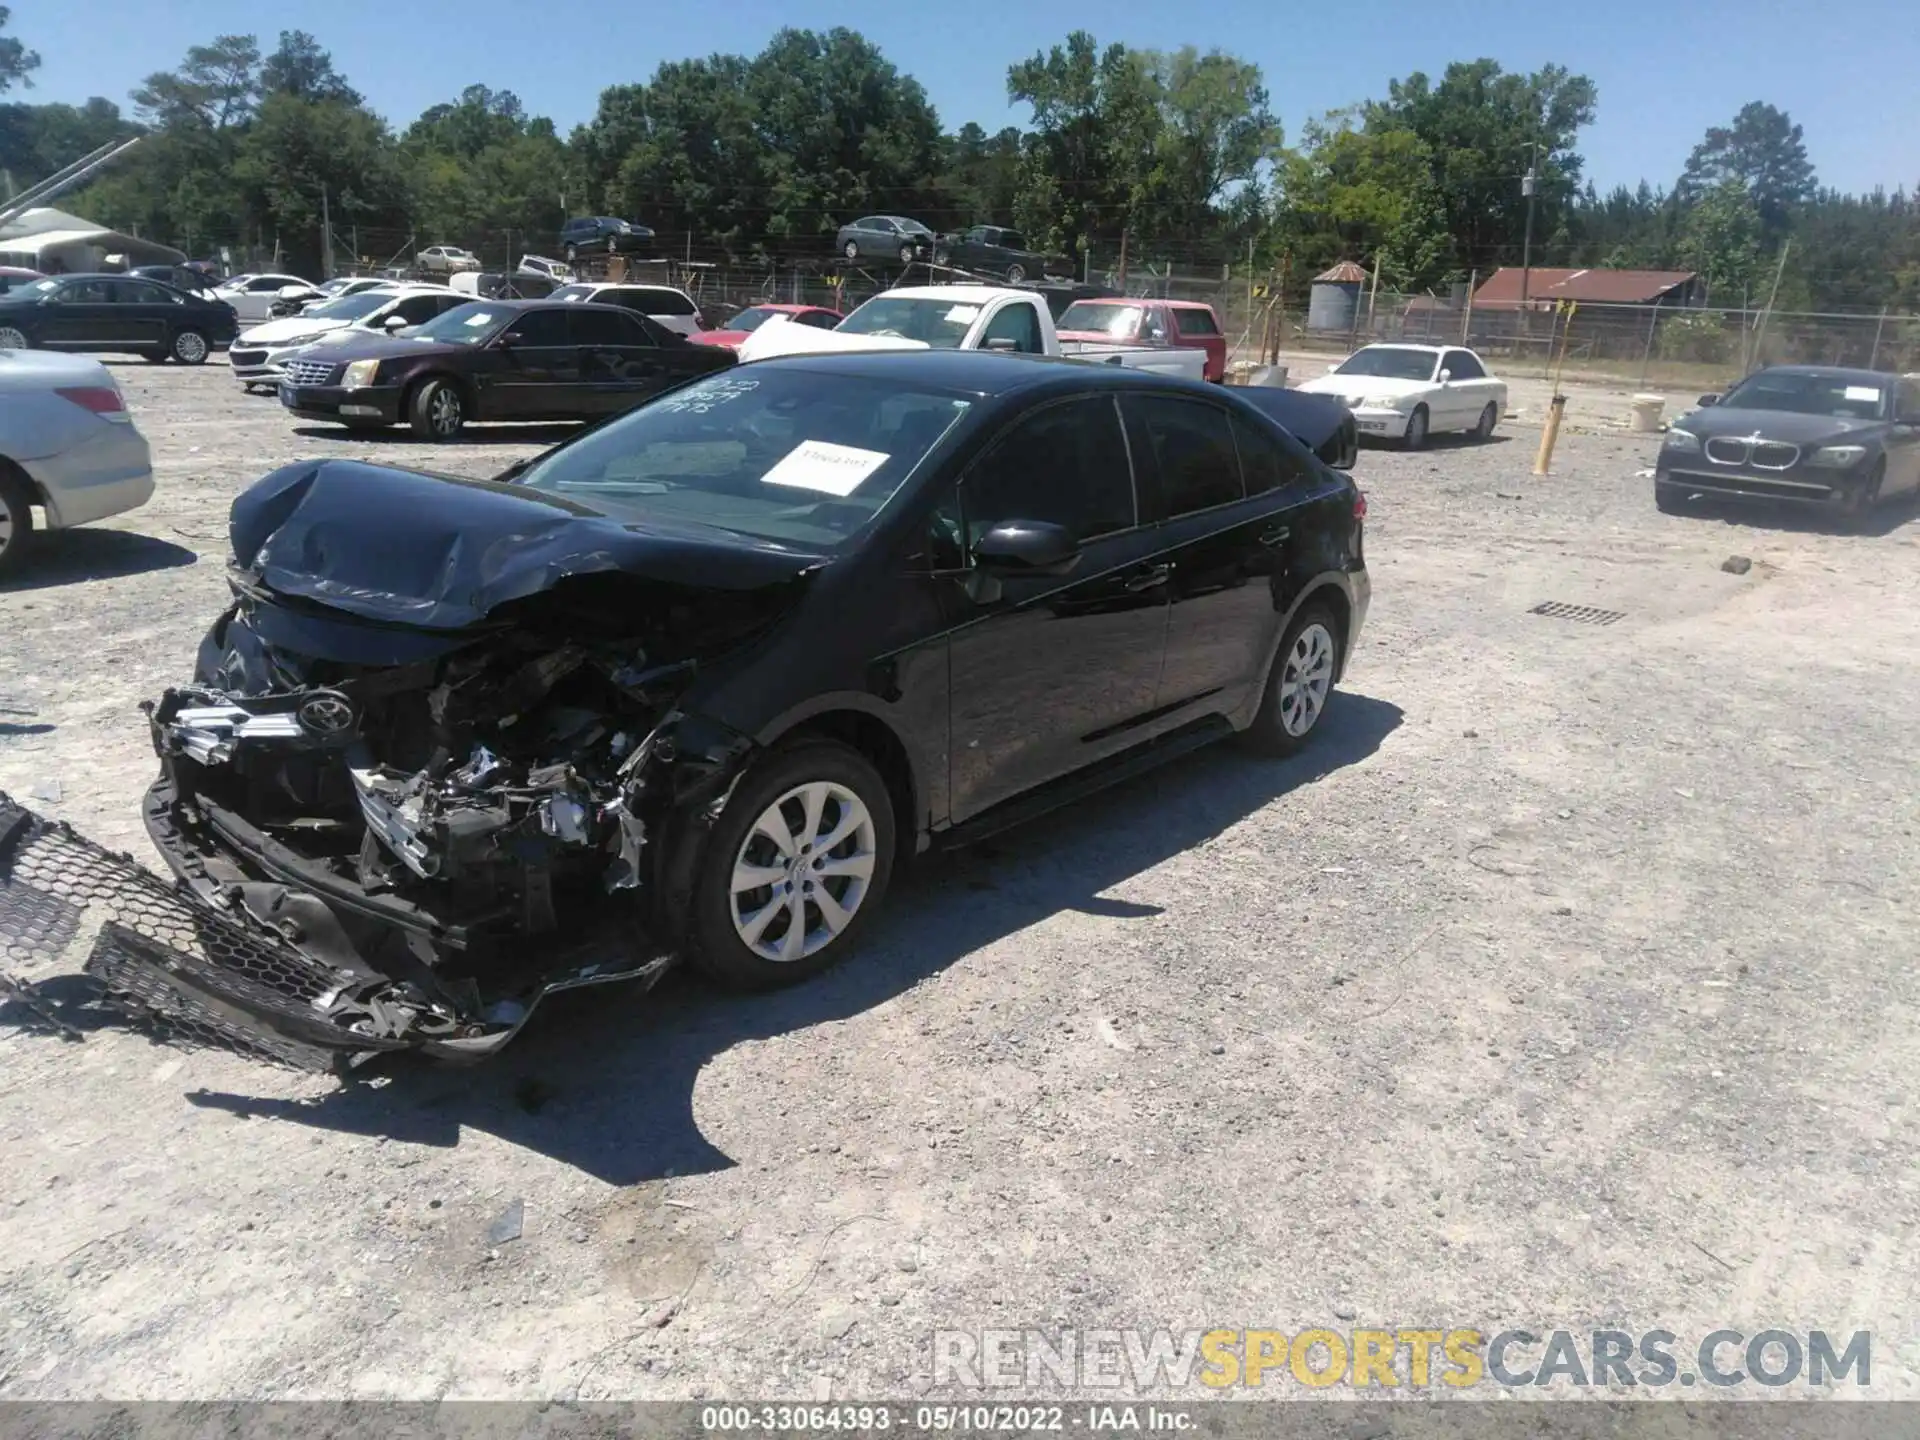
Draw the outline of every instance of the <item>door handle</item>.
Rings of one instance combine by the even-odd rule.
[[[1169,578],[1172,568],[1171,564],[1159,564],[1151,567],[1128,578],[1124,583],[1124,588],[1130,592],[1141,592],[1165,583]]]
[[[1257,538],[1261,545],[1270,547],[1278,545],[1288,540],[1291,534],[1290,527],[1280,525],[1270,527],[1260,532]]]

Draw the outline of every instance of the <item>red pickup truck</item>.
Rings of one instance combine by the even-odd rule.
[[[1201,302],[1145,298],[1111,298],[1074,301],[1058,319],[1058,331],[1062,341],[1115,341],[1204,350],[1204,379],[1222,384],[1226,365],[1226,340],[1212,306]]]

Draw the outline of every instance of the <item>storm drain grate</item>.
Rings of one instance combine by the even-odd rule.
[[[1625,617],[1625,613],[1592,607],[1569,604],[1564,602],[1550,601],[1532,607],[1529,613],[1549,618],[1557,618],[1585,624],[1610,625]]]

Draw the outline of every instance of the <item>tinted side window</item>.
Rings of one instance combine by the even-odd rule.
[[[573,343],[588,346],[604,346],[621,347],[643,342],[638,330],[625,315],[583,308],[569,311],[567,315]]]
[[[1129,397],[1127,405],[1155,463],[1165,519],[1237,501],[1245,493],[1227,413],[1203,402],[1168,396]]]
[[[1027,248],[1024,236],[1016,232],[1004,231],[999,238],[1000,243],[1007,248],[1023,250]]]
[[[555,309],[525,313],[512,323],[506,333],[518,344],[535,347],[548,346],[564,346],[570,343],[566,311]]]
[[[1133,527],[1136,522],[1136,503],[1125,441],[1110,397],[1089,397],[1052,405],[1020,422],[969,470],[962,490],[969,546],[996,523],[1016,519],[1056,523],[1085,539]]]
[[[428,295],[408,297],[397,302],[389,313],[401,316],[409,326],[422,324],[447,308],[441,297]]]
[[[1299,479],[1306,473],[1298,458],[1269,436],[1238,414],[1231,417],[1232,430],[1241,465],[1246,493],[1251,496],[1278,489]]]
[[[72,283],[64,287],[59,293],[59,298],[62,302],[76,304],[97,304],[112,303],[111,283],[103,280],[90,280]]]
[[[665,288],[646,288],[630,292],[634,298],[630,307],[651,315],[691,316],[698,314],[698,309],[688,296],[676,290]]]
[[[123,279],[114,283],[115,298],[118,303],[131,304],[166,304],[170,296],[158,286],[138,280]]]
[[[1457,380],[1484,378],[1485,370],[1470,353],[1459,350],[1448,351],[1444,364],[1450,370],[1450,379]]]
[[[797,322],[814,328],[833,329],[838,323],[838,318],[829,312],[821,311],[813,311],[794,317]]]
[[[982,348],[991,348],[991,342],[997,340],[1010,340],[1016,353],[1044,354],[1044,348],[1035,306],[1024,303],[1011,303],[1000,311],[990,322],[982,337]]]
[[[1205,310],[1184,308],[1173,311],[1177,328],[1182,335],[1193,336],[1210,336],[1220,333],[1212,314]]]

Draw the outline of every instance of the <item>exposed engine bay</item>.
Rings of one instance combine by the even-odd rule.
[[[805,567],[700,585],[605,566],[553,567],[495,606],[459,571],[478,525],[454,516],[446,551],[418,569],[472,606],[456,629],[408,624],[388,615],[419,606],[409,592],[310,597],[265,543],[243,552],[242,500],[235,508],[234,600],[203,640],[193,679],[144,706],[162,769],[144,804],[147,829],[181,885],[161,901],[153,876],[0,798],[0,823],[17,851],[63,845],[88,851],[83,887],[46,865],[24,867],[0,835],[0,939],[24,934],[36,954],[88,937],[81,911],[100,919],[85,969],[149,1018],[219,1030],[227,1041],[305,1064],[415,1047],[453,1058],[488,1055],[518,1031],[544,995],[582,985],[659,978],[678,956],[676,923],[700,844],[754,750],[751,741],[679,704],[704,666],[761,636],[788,607]],[[48,908],[77,917],[52,932],[31,917]],[[172,918],[159,932],[142,920],[157,908]]]

